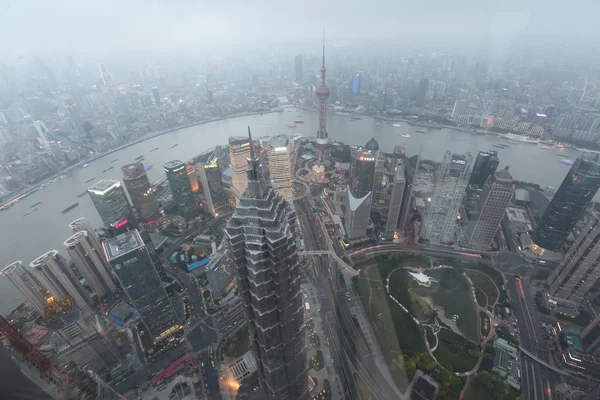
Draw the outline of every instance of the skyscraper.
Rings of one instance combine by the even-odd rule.
[[[354,152],[350,166],[349,181],[350,191],[355,198],[362,198],[373,191],[376,163],[376,155],[370,151],[360,151]]]
[[[37,310],[39,314],[43,316],[46,308],[48,304],[45,299],[44,295],[40,291],[41,283],[37,280],[34,270],[24,265],[22,261],[17,261],[5,267],[1,272],[1,275],[7,277],[20,292],[24,295],[26,300]]]
[[[548,278],[547,282],[550,288],[549,293],[554,296],[573,301],[579,305],[582,303],[587,293],[596,283],[600,277],[600,215],[596,212],[592,211],[584,214],[584,221],[582,221],[580,233],[566,253],[558,267],[554,269]]]
[[[95,247],[93,239],[89,236],[87,231],[81,231],[76,233],[65,241],[64,244],[70,257],[81,276],[85,278],[97,296],[102,297],[115,291],[117,288],[110,275],[110,270],[102,255],[102,249]]]
[[[50,292],[53,297],[64,298],[71,297],[74,305],[83,311],[90,311],[91,296],[82,286],[68,265],[66,259],[55,250],[51,250],[37,258],[30,263],[30,267],[35,270],[36,277],[42,288]]]
[[[329,143],[326,125],[327,103],[330,94],[330,90],[326,85],[325,47],[325,34],[323,31],[323,50],[321,74],[321,86],[316,90],[316,94],[319,101],[319,129],[317,133],[317,139],[316,144],[318,169],[322,170],[324,167],[325,161],[328,155],[329,149]]]
[[[418,107],[424,107],[425,105],[427,93],[429,86],[429,80],[425,78],[421,79],[420,78],[419,84],[417,88],[417,92],[415,100],[415,106]]]
[[[392,194],[389,200],[389,205],[387,217],[384,234],[386,239],[394,239],[395,234],[399,229],[399,223],[403,201],[406,189],[406,178],[402,159],[397,161],[393,185]]]
[[[370,215],[371,210],[372,192],[368,193],[361,198],[358,198],[353,195],[350,190],[348,190],[344,207],[345,208],[344,217],[344,226],[348,238],[355,239],[366,236],[369,225]]]
[[[251,144],[247,170],[248,186],[225,230],[226,244],[237,275],[240,297],[245,307],[253,349],[257,362],[260,382],[269,399],[301,399],[308,395],[307,369],[305,352],[303,306],[298,272],[299,266],[295,241],[296,215],[285,199],[265,183],[262,176],[259,158],[255,155]]]
[[[197,212],[197,210],[190,182],[187,173],[186,165],[182,162],[178,160],[172,160],[163,165],[171,190],[174,202],[177,204],[180,214],[185,217],[188,218],[195,216]]]
[[[469,247],[483,250],[487,250],[497,231],[501,221],[511,200],[515,190],[515,184],[507,168],[505,168],[491,176],[484,185],[482,193],[477,202],[477,210],[467,225],[465,230],[466,234],[465,238],[467,247]]]
[[[154,193],[150,182],[146,173],[143,163],[132,163],[122,167],[123,178],[123,182],[135,209],[141,221],[147,222],[156,217],[158,213],[158,209]]]
[[[477,156],[475,161],[469,182],[470,185],[476,185],[480,187],[486,182],[488,178],[494,174],[499,164],[499,160],[497,156],[497,152],[489,150],[490,151],[480,151]]]
[[[108,71],[107,67],[104,63],[100,63],[99,66],[102,82],[103,80],[104,85],[109,86],[113,86],[114,82],[111,75]]]
[[[102,245],[97,235],[96,234],[94,229],[86,218],[82,217],[75,220],[69,224],[69,228],[75,233],[82,231],[86,231],[88,239],[93,243],[93,247],[99,250],[102,249]]]
[[[295,56],[295,82],[300,83],[302,82],[303,78],[303,64],[302,55],[299,55]]]
[[[116,224],[125,220],[132,219],[133,213],[126,195],[120,181],[109,179],[102,179],[87,189],[90,197],[103,222],[108,225]]]
[[[181,328],[175,309],[163,286],[157,271],[153,266],[150,256],[138,231],[134,230],[117,236],[104,242],[103,247],[105,256],[125,291],[130,302],[139,312],[145,327],[152,336],[155,342],[171,335]]]
[[[236,199],[238,203],[240,198],[247,186],[247,176],[246,172],[247,166],[247,160],[250,155],[250,144],[247,137],[239,136],[229,137],[229,147],[230,163],[232,179],[232,190]]]
[[[211,150],[204,156],[202,158],[197,165],[196,171],[199,179],[206,205],[210,213],[214,216],[216,216],[219,210],[227,204],[227,200],[221,178],[221,173],[219,165],[219,160],[216,153]]]
[[[65,106],[71,122],[71,127],[79,136],[83,136],[88,135],[83,126],[83,120],[81,117],[80,113],[71,96],[67,96],[69,97],[64,98]]]
[[[267,150],[270,181],[271,187],[287,200],[291,206],[293,199],[293,190],[292,186],[293,176],[293,167],[292,163],[293,153],[293,139],[285,135],[278,135],[271,138],[268,142]]]
[[[465,155],[459,154],[454,154],[449,151],[447,151],[436,175],[436,182],[433,197],[424,215],[423,227],[420,236],[431,244],[438,245],[450,245],[454,243],[459,209],[465,195],[466,188],[469,180],[472,163],[472,158],[469,152]]]
[[[596,356],[600,355],[600,316],[597,316],[580,334],[580,341],[585,351]]]
[[[541,219],[532,237],[532,251],[538,254],[543,254],[544,250],[559,251],[583,212],[590,204],[600,185],[600,167],[598,154],[585,153],[577,159],[564,179]]]
[[[159,93],[159,91],[157,87],[153,87],[152,89],[152,93],[155,101],[156,106],[160,106],[162,103]]]

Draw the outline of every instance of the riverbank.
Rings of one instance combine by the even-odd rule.
[[[70,166],[45,179],[40,181],[33,186],[29,186],[24,190],[14,195],[9,199],[0,204],[0,211],[8,209],[9,207],[37,191],[39,187],[75,169],[80,168],[84,165],[107,156],[113,153],[156,137],[161,136],[174,131],[228,119],[233,119],[247,116],[271,113],[275,111],[257,111],[238,114],[216,118],[208,119],[204,121],[166,129],[161,131],[151,133],[143,136],[137,139],[97,155],[95,155]]]

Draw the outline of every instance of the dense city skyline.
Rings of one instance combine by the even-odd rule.
[[[481,400],[492,393],[496,400],[588,400],[600,391],[599,331],[600,295],[600,207],[594,202],[600,187],[600,82],[599,33],[594,19],[600,7],[525,3],[488,7],[472,1],[412,3],[307,2],[295,5],[273,2],[249,9],[237,0],[212,4],[119,4],[114,0],[98,4],[58,2],[43,15],[29,12],[43,7],[35,0],[7,6],[0,33],[12,39],[0,57],[0,297],[0,333],[12,366],[47,395],[68,398],[152,399],[161,397],[230,400],[241,398],[304,400],[378,399]],[[0,383],[0,398],[19,392]],[[46,41],[32,40],[42,30]]]

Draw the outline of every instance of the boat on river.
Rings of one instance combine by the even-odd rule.
[[[89,192],[86,191],[88,190],[84,191],[77,195],[78,198],[80,198],[84,196]]]
[[[409,138],[412,136],[409,134],[402,134],[401,137],[405,138]]]
[[[170,148],[174,148],[178,146],[178,144],[175,144],[170,147]]]
[[[139,156],[135,158],[135,160],[139,160],[144,158],[144,156],[142,155]]]
[[[421,130],[417,130],[414,132],[425,134],[426,132]]]
[[[111,161],[109,162],[112,163],[113,163],[119,160],[120,159],[115,159]]]
[[[96,177],[92,177],[94,178],[91,178],[84,182],[87,183],[94,181],[96,178]]]
[[[519,142],[529,144],[538,144],[538,140],[529,138],[529,137],[522,135],[508,133],[503,136],[507,139],[515,142]]]
[[[287,124],[286,127],[291,128],[295,128],[296,126],[296,124]]]
[[[113,169],[115,167],[112,166],[104,170],[102,171],[105,172],[106,172]]]
[[[36,208],[34,208],[23,215],[23,217],[27,216],[34,212],[38,210],[37,206]]]
[[[79,203],[75,203],[71,205],[63,210],[62,209],[62,214],[64,214],[68,212],[79,205]]]
[[[149,151],[152,152],[153,152],[159,149],[159,147],[155,147],[157,148],[153,148],[152,150]]]
[[[401,124],[392,124],[393,127],[398,128],[402,127]]]

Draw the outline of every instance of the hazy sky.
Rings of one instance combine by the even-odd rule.
[[[600,15],[600,2],[590,0],[583,3],[556,0],[536,1],[434,0],[374,0],[325,0],[321,2],[313,0],[276,1],[220,0],[216,1],[196,0],[71,0],[0,0],[0,34],[3,40],[1,57],[7,59],[21,55],[37,54],[41,56],[72,54],[89,54],[137,50],[167,51],[174,48],[203,50],[218,45],[256,46],[262,42],[277,42],[319,40],[322,27],[326,25],[328,37],[335,41],[375,38],[398,38],[408,41],[436,41],[469,45],[475,42],[504,47],[522,35],[533,40],[548,40],[554,44],[558,39],[591,42],[600,39],[600,30],[594,16]]]

